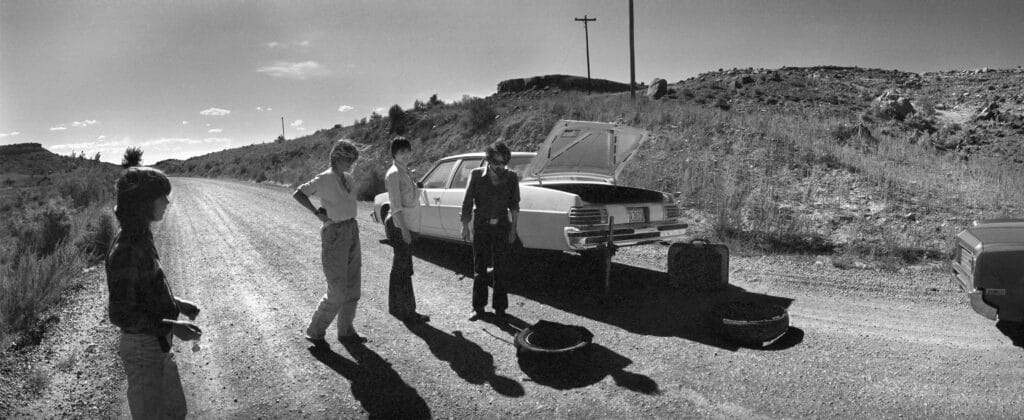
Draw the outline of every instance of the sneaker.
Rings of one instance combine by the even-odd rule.
[[[314,337],[304,332],[303,335],[304,339],[308,341],[317,347],[328,347],[328,344],[324,337]]]
[[[368,342],[368,338],[358,335],[360,334],[353,334],[346,336],[339,336],[338,341],[343,344],[360,344]]]
[[[481,308],[474,308],[472,313],[469,319],[472,320],[476,320],[481,318],[485,316],[486,312]]]
[[[426,323],[430,321],[430,317],[426,315],[415,313],[410,314],[410,315],[400,318],[401,321],[405,323],[412,324]]]

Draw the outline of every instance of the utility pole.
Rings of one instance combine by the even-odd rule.
[[[285,128],[284,121],[283,117],[281,117],[281,121],[282,133],[281,138],[283,139],[285,136]]]
[[[583,22],[585,30],[586,50],[587,72],[588,78],[588,82],[590,82],[591,76],[589,54],[589,41],[588,26],[588,22],[596,21],[596,18],[588,18],[586,14],[583,18],[574,18],[575,21]]]
[[[630,89],[631,99],[635,99],[635,65],[634,42],[634,23],[633,0],[629,0],[629,36],[630,58]]]

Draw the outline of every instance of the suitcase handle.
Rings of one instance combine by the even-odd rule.
[[[689,242],[692,244],[702,243],[705,245],[710,245],[711,243],[708,239],[704,238],[696,238],[698,239],[693,239]]]

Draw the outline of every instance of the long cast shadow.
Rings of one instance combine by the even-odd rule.
[[[667,273],[613,262],[611,274],[612,284],[610,296],[605,296],[602,269],[580,257],[564,253],[544,252],[525,250],[515,256],[515,266],[519,269],[517,278],[507,286],[509,292],[555,308],[619,327],[637,334],[678,337],[708,345],[735,351],[739,346],[721,337],[718,331],[718,320],[713,317],[713,308],[721,302],[736,300],[765,302],[788,308],[793,299],[749,292],[739,287],[730,285],[717,291],[703,292],[671,287]],[[465,246],[444,242],[423,240],[414,245],[414,255],[433,264],[447,268],[461,275],[472,276],[472,263],[471,250]],[[782,350],[799,344],[803,337],[802,331],[794,331],[789,332],[764,350]]]
[[[409,330],[422,339],[428,346],[430,350],[438,359],[448,363],[451,368],[459,377],[472,384],[480,384],[487,383],[497,392],[502,395],[512,397],[520,397],[525,395],[525,390],[517,381],[497,374],[495,370],[494,357],[477,344],[465,338],[460,331],[455,331],[449,334],[426,323],[422,323],[407,326]]]
[[[592,343],[587,349],[586,354],[568,359],[555,359],[547,361],[535,358],[519,358],[518,363],[521,370],[536,383],[561,390],[585,387],[599,382],[610,375],[617,385],[632,391],[649,395],[659,395],[660,391],[656,382],[647,376],[626,371],[626,367],[632,364],[632,360],[600,344]],[[481,320],[496,326],[513,337],[520,331],[530,326],[527,322],[512,315],[507,315],[503,317],[489,316],[482,317]]]
[[[430,419],[431,415],[429,407],[416,390],[409,386],[390,365],[390,364],[373,351],[361,344],[345,344],[344,346],[355,360],[349,360],[325,346],[311,346],[308,351],[318,360],[350,381],[352,394],[360,402],[371,418],[383,418]]]

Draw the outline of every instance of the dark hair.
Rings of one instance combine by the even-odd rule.
[[[508,163],[511,157],[511,152],[507,145],[501,140],[497,140],[485,148],[485,155],[487,160],[491,161],[498,155],[504,157],[505,162]]]
[[[403,150],[411,150],[412,146],[409,140],[402,136],[398,136],[393,139],[391,143],[391,152],[392,158],[399,152]]]
[[[332,169],[339,173],[341,172],[337,170],[336,164],[342,160],[350,162],[355,162],[359,156],[359,151],[352,142],[346,139],[339,139],[332,148],[330,154],[329,163]]]
[[[158,169],[137,166],[126,169],[116,182],[115,187],[117,203],[114,212],[123,234],[130,236],[143,235],[148,236],[153,215],[155,199],[169,195],[171,191],[171,185],[166,175]]]

